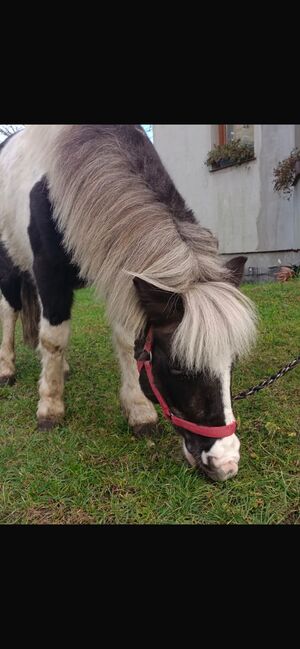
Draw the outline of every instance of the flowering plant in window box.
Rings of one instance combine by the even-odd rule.
[[[289,157],[279,162],[277,166],[273,171],[274,181],[274,191],[280,192],[290,200],[294,187],[298,181],[300,177],[300,149],[296,148],[292,150],[292,151]]]
[[[242,142],[240,139],[235,139],[227,143],[220,145],[214,145],[214,147],[208,154],[205,164],[211,168],[211,170],[215,170],[234,165],[240,165],[254,159],[254,144]]]

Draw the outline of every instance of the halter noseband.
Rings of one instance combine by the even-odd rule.
[[[213,427],[199,425],[177,417],[172,413],[168,405],[159,391],[155,384],[152,369],[152,356],[153,332],[151,328],[150,328],[147,335],[144,347],[144,352],[147,352],[149,358],[146,360],[138,360],[137,363],[139,373],[141,373],[142,368],[144,367],[152,390],[158,401],[162,409],[164,417],[170,421],[174,425],[199,435],[216,438],[223,438],[234,434],[236,429],[236,421],[224,426],[217,426]]]

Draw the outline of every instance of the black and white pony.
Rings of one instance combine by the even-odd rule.
[[[40,429],[48,429],[60,422],[64,415],[63,390],[68,365],[65,356],[69,338],[73,289],[84,284],[94,286],[99,296],[104,299],[122,374],[121,403],[130,424],[138,434],[156,425],[157,413],[153,405],[157,399],[145,366],[138,374],[137,363],[148,359],[156,389],[174,415],[175,428],[183,437],[184,454],[191,464],[196,464],[213,479],[222,480],[237,474],[240,442],[235,434],[209,436],[209,430],[227,430],[234,422],[231,401],[231,372],[234,361],[247,351],[255,335],[255,314],[252,304],[237,288],[243,274],[245,258],[240,257],[223,266],[213,234],[201,226],[176,189],[153,146],[139,125],[49,125],[27,127],[2,144],[0,154],[0,277],[3,336],[0,355],[0,384],[12,383],[15,377],[14,335],[17,318],[21,315],[26,340],[39,348],[42,366],[37,414]],[[151,328],[151,353],[145,349],[145,339]],[[179,425],[183,421],[191,422],[193,429]]]

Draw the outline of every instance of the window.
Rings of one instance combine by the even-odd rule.
[[[219,125],[219,144],[226,144],[235,140],[240,139],[242,143],[254,145],[254,125],[233,125]]]
[[[238,166],[251,161],[255,160],[254,143],[254,125],[245,124],[239,125],[228,124],[213,126],[212,135],[213,147],[207,156],[205,163],[209,168],[210,171],[216,171],[223,168],[233,166]]]

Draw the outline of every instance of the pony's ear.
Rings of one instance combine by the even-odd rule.
[[[162,324],[180,319],[183,315],[183,311],[184,309],[182,299],[178,294],[163,290],[139,278],[135,277],[133,280],[140,302],[148,318],[149,322],[157,324]]]
[[[244,274],[244,270],[245,264],[248,258],[244,256],[240,256],[232,259],[228,261],[224,266],[231,271],[231,276],[229,280],[233,285],[238,286],[240,285]]]

